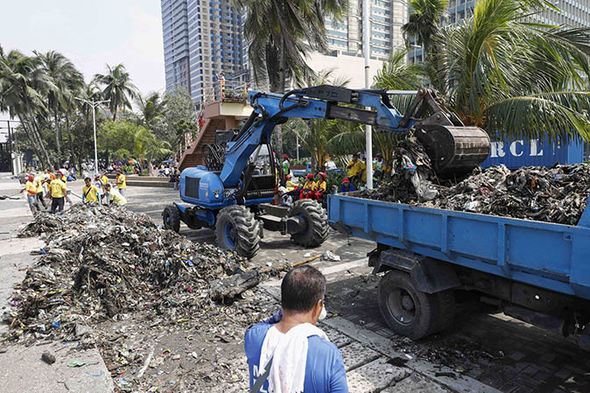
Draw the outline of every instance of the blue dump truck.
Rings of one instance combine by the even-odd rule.
[[[378,288],[378,302],[381,313],[391,328],[398,333],[417,339],[442,330],[452,324],[456,290],[469,290],[482,301],[499,306],[508,315],[566,336],[575,336],[581,347],[590,351],[590,206],[586,208],[577,225],[573,226],[430,208],[359,198],[357,193],[330,195],[328,201],[328,217],[331,225],[353,236],[375,241],[377,246],[369,255],[369,263],[375,273],[384,272]]]

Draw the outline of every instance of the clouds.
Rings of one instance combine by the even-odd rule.
[[[28,54],[33,50],[43,51],[56,50],[69,57],[84,74],[87,81],[97,73],[105,72],[107,63],[113,65],[123,63],[130,73],[136,86],[144,93],[163,90],[165,86],[160,1],[156,0],[106,0],[96,1],[62,0],[49,1],[43,0],[8,1],[2,6],[4,18],[0,26],[0,44],[5,50],[18,49]]]

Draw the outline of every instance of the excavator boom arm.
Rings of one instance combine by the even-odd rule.
[[[358,90],[325,85],[293,90],[283,95],[279,94],[251,91],[248,96],[254,111],[239,132],[227,145],[224,165],[220,177],[226,188],[237,187],[242,173],[248,162],[249,157],[260,144],[269,143],[275,126],[283,123],[289,118],[314,119],[340,119],[373,126],[382,131],[397,133],[407,133],[415,126],[419,131],[417,135],[431,157],[436,156],[435,169],[452,170],[468,170],[485,160],[489,152],[489,138],[484,130],[474,127],[464,127],[455,114],[446,110],[433,92],[427,89],[419,89],[408,113],[402,114],[392,105],[386,92],[382,90]],[[427,108],[434,114],[425,119],[417,119],[414,114],[423,115]],[[464,154],[468,155],[467,159],[463,159]]]

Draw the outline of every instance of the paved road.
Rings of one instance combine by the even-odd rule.
[[[322,262],[316,265],[338,272],[331,275],[328,288],[327,303],[330,310],[338,315],[337,319],[329,319],[327,323],[335,323],[352,341],[363,342],[362,338],[370,335],[381,343],[390,343],[390,352],[384,351],[379,354],[393,359],[400,353],[421,361],[403,380],[423,382],[431,389],[442,386],[458,391],[482,391],[487,387],[505,392],[590,392],[590,354],[579,349],[572,341],[537,328],[499,313],[488,314],[481,311],[479,305],[468,302],[461,304],[457,312],[454,326],[447,332],[416,343],[396,335],[388,328],[380,315],[376,301],[376,289],[379,278],[371,276],[369,268],[352,267],[342,270],[337,262]],[[344,264],[363,258],[373,247],[372,243],[356,239],[348,239],[342,235],[333,232],[328,240],[320,249],[301,250],[279,234],[269,234],[263,241],[259,255],[254,259],[254,263],[261,264],[271,263],[275,266],[285,260],[294,263],[308,255],[330,250],[341,256]],[[177,199],[177,193],[171,189],[145,189],[130,190],[130,209],[149,214],[156,222],[160,221],[162,208]],[[182,226],[181,233],[196,241],[214,241],[213,231],[207,230],[194,231]],[[367,357],[356,366],[349,364],[350,375],[356,368],[364,365],[367,360],[375,361],[382,358],[367,350]],[[379,391],[384,388],[381,382],[373,386]],[[445,369],[444,364],[452,365],[451,369]],[[389,384],[398,377],[394,375]],[[431,387],[428,382],[436,381]]]
[[[260,252],[252,262],[258,265],[280,265],[287,261],[292,263],[329,250],[341,256],[342,262],[321,261],[313,263],[324,271],[328,278],[327,307],[332,316],[322,324],[332,339],[340,348],[345,360],[351,391],[358,392],[492,392],[497,390],[505,392],[590,392],[590,354],[580,350],[570,341],[500,314],[487,314],[474,308],[471,302],[462,303],[457,314],[455,324],[448,332],[417,342],[398,336],[389,329],[380,316],[376,302],[377,277],[371,275],[364,258],[374,244],[333,233],[322,247],[310,250],[300,249],[278,234],[267,233]],[[23,199],[18,201],[0,201],[0,217],[5,223],[0,230],[0,275],[9,278],[0,284],[0,301],[5,302],[12,283],[19,281],[25,274],[24,268],[33,262],[28,251],[39,247],[39,242],[15,239],[14,231],[32,218]],[[58,381],[56,388],[49,391],[61,391],[75,385],[71,375],[61,374],[38,361],[38,353],[42,348],[33,346],[33,352],[21,352],[22,348],[0,354],[0,386],[12,386],[29,373],[39,373],[49,381]],[[178,199],[175,190],[164,188],[130,187],[128,191],[129,209],[147,214],[158,224],[161,220],[161,212],[166,205]],[[181,233],[195,241],[214,242],[213,232],[206,229],[195,231],[182,226]],[[3,178],[0,182],[0,195],[18,190],[18,185]],[[269,282],[264,286],[276,296],[279,282]],[[78,193],[82,182],[73,182],[69,187]],[[34,386],[24,390],[36,392],[35,377],[27,381]],[[64,354],[62,362],[73,356],[67,350]]]

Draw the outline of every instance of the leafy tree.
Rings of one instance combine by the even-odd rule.
[[[377,71],[377,74],[374,79],[373,88],[391,90],[415,90],[423,84],[422,79],[423,71],[419,64],[407,64],[407,58],[406,60],[407,50],[398,50],[393,53],[385,63],[384,61],[381,69]]]
[[[94,79],[97,84],[103,86],[103,96],[105,100],[109,100],[109,108],[113,116],[113,120],[116,120],[117,116],[117,111],[122,108],[131,109],[131,99],[136,98],[137,96],[137,89],[132,82],[129,74],[126,70],[123,64],[119,64],[114,67],[107,65],[107,74],[96,74]]]
[[[175,150],[179,150],[183,144],[185,134],[190,134],[194,137],[198,129],[197,122],[198,121],[194,104],[187,90],[179,87],[172,91],[167,91],[164,96],[165,108],[165,121],[166,125],[163,133],[157,135],[169,143]]]
[[[41,124],[40,120],[47,111],[44,101],[44,93],[48,88],[50,82],[41,68],[39,59],[27,56],[16,50],[12,50],[7,54],[2,53],[0,59],[0,110],[7,110],[12,117],[18,117],[22,128],[30,143],[30,147],[35,153],[44,167],[52,167],[52,161],[43,141]]]
[[[142,124],[152,129],[157,123],[162,121],[164,117],[164,113],[166,109],[166,101],[162,99],[162,98],[158,92],[153,92],[143,97],[138,94],[137,103]]]
[[[279,1],[257,0],[231,0],[237,8],[247,9],[247,16],[244,27],[246,38],[248,42],[248,56],[251,63],[255,80],[259,84],[269,83],[271,92],[283,93],[292,79],[301,81],[304,76],[314,73],[307,65],[305,59],[306,54],[311,50],[323,51],[327,50],[325,19],[330,18],[338,21],[346,11],[347,0],[289,0]],[[275,130],[277,153],[282,155],[281,129],[279,125]]]
[[[522,22],[529,14],[539,11],[539,3],[534,0],[484,0],[477,3],[473,17],[461,24],[443,29],[438,44],[442,48],[443,64],[449,88],[446,98],[451,107],[467,125],[474,125],[484,128],[489,132],[511,137],[563,137],[568,136],[590,140],[590,92],[581,90],[587,87],[585,80],[589,75],[590,29],[558,28]]]
[[[149,176],[153,175],[153,169],[152,162],[156,159],[160,159],[170,155],[173,153],[170,149],[170,145],[168,142],[159,140],[152,131],[144,127],[140,126],[138,127],[134,136],[134,146],[133,151],[135,155],[140,162],[141,167],[147,166]]]
[[[122,121],[116,122],[112,120],[106,120],[101,125],[98,131],[98,148],[107,152],[107,158],[109,158],[109,152],[114,152],[121,149],[124,149],[128,151],[134,151],[135,145],[135,135],[139,130],[145,128],[130,121]]]
[[[40,68],[46,75],[47,81],[46,102],[46,106],[52,113],[54,122],[53,127],[58,159],[62,161],[62,129],[60,124],[62,115],[66,123],[66,129],[70,145],[70,158],[74,154],[72,142],[72,137],[69,132],[69,121],[71,116],[77,105],[75,98],[84,86],[84,82],[82,74],[75,68],[74,64],[63,55],[54,51],[49,51],[45,53],[34,52],[40,62]]]

